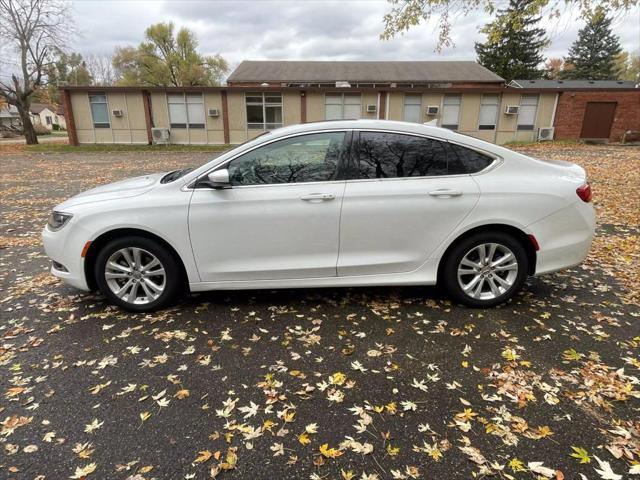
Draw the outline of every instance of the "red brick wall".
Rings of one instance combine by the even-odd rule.
[[[610,134],[609,140],[615,142],[621,141],[623,133],[628,130],[640,131],[640,92],[592,91],[588,92],[562,92],[558,101],[555,119],[555,139],[579,140],[587,102],[618,102]]]

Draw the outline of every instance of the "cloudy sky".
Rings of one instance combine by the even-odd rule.
[[[221,53],[233,67],[243,59],[388,60],[427,60],[448,59],[475,60],[474,41],[484,39],[478,30],[488,19],[482,12],[453,20],[452,37],[456,47],[444,49],[440,54],[435,51],[437,37],[434,22],[416,27],[406,34],[390,41],[381,41],[378,36],[383,29],[383,17],[390,5],[384,0],[298,0],[282,1],[260,0],[219,1],[213,0],[200,1],[180,0],[168,1],[146,0],[76,0],[72,2],[75,22],[80,32],[73,45],[74,49],[84,54],[108,54],[117,46],[138,44],[142,40],[144,29],[152,23],[172,21],[178,26],[187,26],[197,33],[201,51],[208,54]],[[564,56],[583,23],[578,16],[567,13],[558,21],[544,22],[553,43],[546,53],[547,57]],[[613,28],[619,35],[624,48],[631,51],[640,51],[640,6],[631,12],[616,15]],[[505,5],[507,0],[497,0],[498,5]]]
[[[159,21],[172,21],[178,26],[186,26],[196,31],[203,53],[221,53],[233,66],[244,59],[313,59],[358,60],[383,59],[394,60],[475,59],[474,42],[483,38],[477,31],[488,19],[481,13],[455,20],[452,32],[455,47],[446,49],[439,53],[434,51],[436,44],[435,22],[417,27],[406,34],[390,41],[380,41],[379,35],[383,28],[383,17],[390,5],[384,0],[351,0],[232,1],[129,1],[75,0],[73,4],[76,23],[81,31],[75,48],[84,53],[110,53],[115,46],[140,43],[146,26]],[[567,13],[559,21],[545,22],[552,41],[546,56],[563,56],[583,23],[578,16]],[[636,7],[631,13],[617,16],[613,23],[625,49],[633,51],[640,49],[640,7]]]

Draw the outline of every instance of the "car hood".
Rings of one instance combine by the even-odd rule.
[[[165,172],[130,178],[116,182],[100,186],[80,193],[60,204],[56,209],[62,211],[66,208],[88,203],[119,199],[137,196],[147,192],[155,187],[160,179],[167,173]]]

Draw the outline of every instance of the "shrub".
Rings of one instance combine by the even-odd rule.
[[[39,124],[35,124],[34,127],[34,128],[36,135],[48,135],[52,132],[43,125]]]
[[[53,131],[57,131],[61,130],[60,125],[58,124],[53,124],[52,127]]]

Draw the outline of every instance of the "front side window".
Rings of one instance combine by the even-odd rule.
[[[46,116],[46,121],[47,125],[52,125],[52,117],[50,116]]]
[[[459,126],[461,99],[461,95],[457,94],[445,94],[443,101],[443,110],[441,120],[441,127],[453,130],[458,130]]]
[[[422,117],[422,96],[414,94],[406,94],[404,97],[404,109],[403,120],[408,122],[421,123]]]
[[[106,94],[102,93],[93,93],[89,95],[89,101],[93,124],[94,128],[110,128],[109,114],[108,109]]]
[[[322,133],[298,136],[278,141],[256,149],[230,162],[228,166],[230,183],[237,186],[330,181],[336,178],[338,165],[344,151],[345,132],[327,132]]]
[[[479,116],[479,130],[495,130],[499,103],[499,95],[483,95],[482,97]]]
[[[353,119],[361,119],[361,94],[345,93],[327,93],[325,96],[325,119],[328,120]]]
[[[517,130],[534,130],[536,116],[538,104],[538,95],[522,95],[520,101],[517,123]]]
[[[248,129],[257,130],[269,130],[281,127],[283,126],[282,107],[282,95],[279,93],[246,93],[246,103],[247,123]]]
[[[433,176],[465,173],[461,168],[456,157],[448,154],[446,147],[442,142],[422,137],[400,134],[376,132],[361,132],[357,146],[359,166],[359,178],[365,179]]]
[[[169,111],[170,128],[182,128],[205,129],[204,103],[202,94],[196,93],[172,93],[167,95],[167,99]]]

